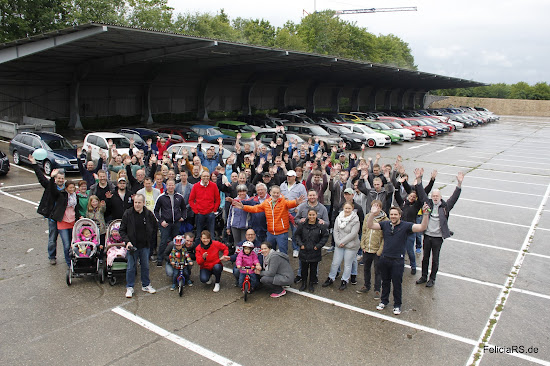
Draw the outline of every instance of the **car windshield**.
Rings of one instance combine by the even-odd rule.
[[[336,126],[331,126],[338,131],[343,134],[348,134],[353,132],[349,129],[343,126],[342,126],[334,125]]]
[[[420,120],[416,120],[415,122],[420,126],[426,126],[428,125],[424,122]]]
[[[402,127],[399,123],[395,122],[385,122],[389,125],[395,127],[393,128],[401,129]]]
[[[373,124],[374,129],[375,128],[378,128],[382,130],[390,130],[390,128],[386,125],[382,123],[375,123],[377,124]]]
[[[223,133],[216,128],[212,127],[214,128],[210,128],[206,129],[206,135],[209,136],[213,136],[222,135]]]
[[[112,137],[114,138],[110,138],[107,140],[112,140],[113,143],[118,149],[123,148],[128,148],[130,147],[129,140],[126,138],[122,138]]]
[[[328,136],[331,135],[322,128],[318,126],[310,126],[308,127],[313,135],[318,136]]]
[[[248,125],[242,125],[238,126],[238,129],[242,132],[255,132],[255,130],[251,127]]]
[[[358,125],[357,127],[364,133],[368,134],[377,133],[373,129],[367,126],[363,125]]]
[[[57,150],[61,150],[74,149],[74,147],[70,142],[63,138],[64,139],[50,140],[44,140],[44,142],[49,149],[54,151]]]
[[[403,120],[398,123],[400,123],[405,126],[409,127],[412,126],[409,122]]]

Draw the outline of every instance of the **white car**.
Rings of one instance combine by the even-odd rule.
[[[370,147],[377,147],[390,146],[391,140],[389,136],[379,133],[375,131],[369,127],[359,123],[345,123],[340,125],[345,127],[349,129],[353,132],[363,135],[368,138],[366,146]]]
[[[182,158],[182,149],[187,149],[189,156],[192,156],[190,151],[192,147],[196,147],[198,143],[190,142],[185,143],[180,143],[169,146],[167,150],[171,156],[174,152],[177,154],[174,156],[178,159]],[[206,149],[213,147],[215,148],[216,152],[218,152],[218,145],[213,144],[204,142],[201,145],[204,155],[206,155]],[[233,153],[224,146],[223,153],[223,157],[224,161]]]
[[[416,136],[414,132],[414,131],[407,129],[403,128],[399,123],[392,121],[384,120],[380,120],[379,123],[383,123],[385,124],[393,130],[400,132],[403,136],[403,140],[406,141],[411,141],[415,140]]]
[[[129,154],[130,140],[122,135],[114,133],[108,132],[93,132],[95,133],[90,133],[85,137],[82,148],[83,153],[86,153],[91,147],[91,156],[92,160],[98,160],[100,156],[100,152],[103,151],[108,157],[108,141],[111,140],[116,147],[117,151],[120,155]],[[137,152],[137,148],[134,148],[133,152]]]

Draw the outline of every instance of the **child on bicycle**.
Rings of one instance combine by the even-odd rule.
[[[193,265],[193,261],[191,259],[187,250],[184,246],[184,242],[185,240],[183,236],[177,235],[173,240],[174,247],[170,253],[169,257],[170,263],[174,269],[173,274],[173,283],[170,290],[175,290],[178,280],[180,266],[185,267],[183,268],[184,276],[183,283],[186,283],[186,279],[189,279],[190,275],[190,271],[188,267],[189,266]]]
[[[257,288],[258,282],[258,276],[254,273],[254,269],[261,270],[260,263],[257,254],[253,251],[254,247],[254,243],[247,241],[242,244],[243,249],[238,255],[236,261],[236,266],[240,271],[239,282],[239,286],[242,287],[245,278],[247,274],[247,269],[243,267],[252,267],[248,270],[248,274],[250,278],[251,286],[250,290]]]

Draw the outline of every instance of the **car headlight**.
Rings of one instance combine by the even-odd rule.
[[[66,160],[58,159],[54,159],[55,162],[60,165],[64,165],[68,163],[67,162]]]

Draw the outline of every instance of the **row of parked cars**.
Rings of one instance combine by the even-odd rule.
[[[181,150],[196,146],[200,135],[203,139],[203,148],[207,148],[222,138],[227,157],[233,149],[238,134],[244,142],[250,141],[253,132],[261,143],[269,144],[277,134],[277,130],[281,125],[285,129],[287,138],[302,143],[310,138],[317,137],[329,148],[344,142],[353,150],[359,150],[364,146],[369,148],[389,146],[394,143],[432,137],[451,132],[462,128],[476,126],[498,120],[498,116],[482,108],[461,107],[431,110],[334,113],[309,114],[299,110],[272,116],[242,116],[233,121],[219,121],[212,125],[164,126],[155,130],[144,128],[122,128],[114,132],[96,132],[86,135],[82,147],[85,153],[89,148],[93,159],[98,160],[101,151],[107,152],[109,139],[113,142],[120,154],[128,153],[133,139],[135,150],[144,148],[150,139],[154,145],[158,139],[169,140],[171,145],[169,151],[181,156]],[[60,134],[48,132],[22,132],[12,139],[9,146],[9,152],[15,164],[29,163],[28,156],[38,149],[45,149],[48,155],[42,162],[43,169],[48,175],[55,167],[70,172],[78,172],[78,167],[75,146]],[[0,153],[0,174],[9,172],[9,160],[5,154]]]

